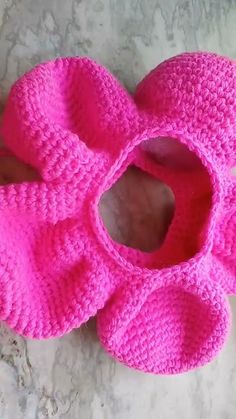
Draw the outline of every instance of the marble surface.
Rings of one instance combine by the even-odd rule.
[[[32,419],[36,418],[87,419],[236,419],[236,302],[232,297],[231,302],[234,317],[232,331],[225,348],[216,360],[206,367],[187,374],[171,377],[152,376],[130,370],[109,358],[100,347],[96,337],[95,320],[62,338],[45,341],[26,340],[12,333],[2,324],[0,328],[0,419]],[[62,55],[89,55],[109,67],[131,91],[142,76],[163,59],[185,50],[207,49],[236,58],[236,0],[39,0],[0,0],[0,99],[2,109],[11,83],[21,74],[38,62]],[[144,249],[158,245],[157,239],[151,234],[153,230],[158,231],[158,241],[162,239],[165,229],[162,224],[163,208],[159,205],[163,196],[170,215],[173,207],[173,198],[169,190],[144,176],[140,180],[140,173],[130,170],[101,203],[103,215],[113,236],[129,245],[138,245]],[[5,183],[26,178],[33,178],[34,174],[19,163],[10,159],[0,162],[0,182]],[[126,206],[131,196],[134,205]],[[130,231],[130,220],[135,220]]]

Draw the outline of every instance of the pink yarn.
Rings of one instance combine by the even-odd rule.
[[[108,71],[88,58],[61,58],[38,66],[18,80],[11,90],[4,115],[2,131],[6,145],[21,159],[35,167],[41,175],[42,181],[0,187],[0,318],[18,333],[35,338],[45,338],[61,335],[80,325],[98,313],[98,334],[103,345],[110,354],[127,365],[147,372],[171,374],[185,371],[203,365],[216,355],[225,341],[229,328],[230,318],[228,302],[224,295],[236,293],[236,246],[235,242],[236,220],[236,183],[230,171],[236,160],[236,88],[235,64],[228,59],[207,53],[188,53],[167,60],[152,71],[138,86],[133,98]],[[162,247],[154,252],[146,253],[115,243],[109,236],[99,216],[98,203],[103,192],[111,187],[131,163],[169,184],[175,194],[176,208],[174,217]],[[154,137],[156,149],[153,154]]]
[[[8,150],[5,148],[0,148],[0,157],[8,157],[12,155],[12,153]]]

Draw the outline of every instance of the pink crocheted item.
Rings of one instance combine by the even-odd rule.
[[[19,334],[36,338],[45,338],[61,335],[79,326],[98,313],[98,334],[103,345],[110,354],[127,365],[147,372],[171,374],[188,370],[204,364],[212,359],[222,347],[229,329],[229,307],[225,295],[236,293],[236,246],[234,238],[236,229],[236,183],[230,171],[236,160],[236,88],[235,64],[228,59],[205,53],[187,53],[168,60],[157,67],[139,84],[133,98],[109,72],[88,58],[62,58],[38,66],[18,80],[11,90],[4,115],[2,131],[6,145],[21,159],[36,168],[41,176],[41,181],[0,187],[0,318]],[[112,186],[131,163],[168,184],[175,194],[175,214],[162,247],[154,252],[146,253],[115,243],[109,236],[99,216],[98,203],[103,193]]]

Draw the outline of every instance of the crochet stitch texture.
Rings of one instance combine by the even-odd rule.
[[[4,114],[2,128],[5,144],[19,158],[37,169],[41,177],[41,181],[0,186],[0,318],[19,334],[36,338],[44,338],[63,335],[98,313],[98,333],[102,344],[111,355],[127,365],[148,372],[169,374],[181,372],[203,365],[216,355],[225,341],[229,329],[230,315],[226,294],[234,294],[236,290],[236,182],[230,171],[236,160],[236,82],[235,63],[226,58],[206,53],[186,53],[165,61],[147,75],[131,96],[107,70],[88,58],[61,58],[38,66],[18,80],[11,89]],[[112,186],[131,163],[168,184],[175,194],[176,206],[175,214],[162,247],[154,252],[146,253],[115,243],[109,236],[99,216],[98,203],[103,193]],[[154,155],[151,148],[153,141],[156,147]]]

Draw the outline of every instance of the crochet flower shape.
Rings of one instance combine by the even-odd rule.
[[[213,54],[195,53],[180,55],[163,63],[155,69],[139,84],[133,97],[103,68],[87,58],[64,58],[40,65],[17,81],[10,93],[3,120],[3,131],[5,143],[17,156],[37,169],[43,179],[39,182],[0,187],[1,228],[0,255],[1,282],[0,293],[0,318],[19,333],[27,336],[44,338],[63,334],[80,325],[98,312],[98,334],[103,345],[110,354],[127,365],[147,372],[171,374],[188,370],[204,364],[212,359],[222,346],[228,333],[230,317],[225,293],[236,293],[236,272],[234,235],[236,226],[235,197],[235,181],[230,171],[235,163],[235,123],[236,119],[235,64],[229,60]],[[98,203],[103,192],[111,187],[131,163],[169,184],[175,194],[176,206],[175,215],[164,242],[160,249],[149,254],[117,244],[109,237],[98,214]],[[148,148],[155,137],[158,151],[155,156]],[[188,151],[185,157],[182,146]]]

